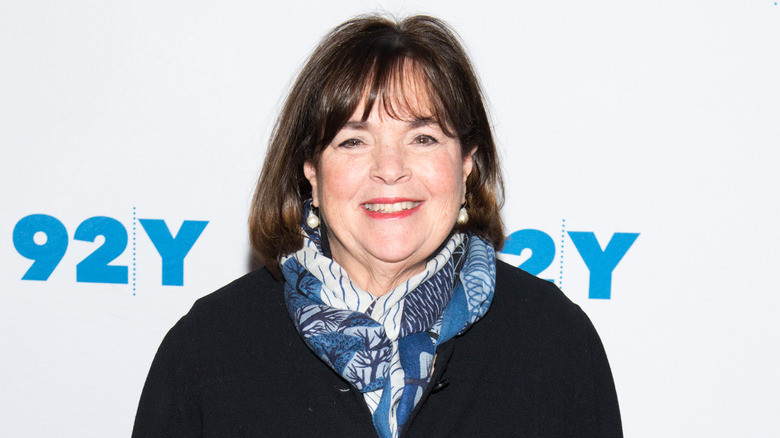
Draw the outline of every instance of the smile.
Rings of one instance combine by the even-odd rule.
[[[362,205],[367,211],[372,212],[386,214],[390,214],[412,209],[420,205],[422,202],[412,201],[403,201],[405,202],[387,203],[367,203]]]

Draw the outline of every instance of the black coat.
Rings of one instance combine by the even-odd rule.
[[[135,421],[133,437],[369,437],[377,435],[363,397],[313,354],[300,338],[284,306],[283,285],[262,268],[197,301],[189,313],[172,328],[158,350],[145,385]],[[595,329],[580,308],[568,300],[554,285],[499,261],[497,265],[496,290],[490,311],[466,333],[438,347],[432,381],[403,432],[403,437],[621,437],[622,433],[616,393],[606,356]]]

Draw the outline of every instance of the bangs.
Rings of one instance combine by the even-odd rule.
[[[360,120],[366,121],[377,104],[381,106],[383,111],[389,116],[397,120],[407,121],[422,120],[432,120],[440,124],[443,131],[448,137],[454,137],[449,118],[446,111],[426,75],[423,66],[407,58],[395,60],[383,69],[378,63],[372,73],[370,83],[360,97],[358,104],[363,104],[364,110]]]
[[[416,120],[432,120],[439,124],[444,134],[450,137],[458,137],[455,127],[451,106],[445,104],[447,99],[441,95],[440,88],[435,86],[433,79],[442,75],[436,75],[433,66],[427,65],[407,48],[379,47],[374,46],[375,53],[368,57],[359,50],[352,52],[337,69],[339,73],[332,76],[334,79],[324,86],[319,107],[320,133],[316,149],[318,154],[328,145],[354,114],[356,110],[362,106],[361,121],[366,121],[378,105],[389,116],[397,120],[411,121]]]

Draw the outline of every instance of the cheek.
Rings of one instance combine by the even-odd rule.
[[[319,180],[318,187],[320,202],[327,209],[337,204],[348,202],[354,195],[356,191],[360,186],[359,182],[361,177],[353,167],[339,163],[328,163],[328,165],[322,167]]]
[[[460,203],[464,195],[464,187],[462,173],[462,168],[457,166],[449,160],[440,160],[438,164],[434,164],[427,170],[428,180],[428,184],[430,191],[442,200],[448,203]]]

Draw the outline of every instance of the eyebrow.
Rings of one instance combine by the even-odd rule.
[[[368,123],[364,121],[347,121],[349,122],[345,123],[342,129],[363,130],[367,129],[367,127]]]
[[[417,118],[409,122],[411,128],[415,128],[434,125],[438,126],[440,124],[432,117],[427,117],[425,118]]]
[[[411,130],[412,129],[428,126],[438,126],[439,124],[434,117],[427,117],[425,118],[416,118],[407,122]],[[353,120],[345,123],[342,129],[363,130],[367,130],[369,124],[367,121]]]

